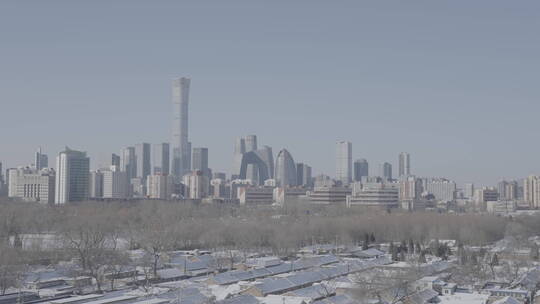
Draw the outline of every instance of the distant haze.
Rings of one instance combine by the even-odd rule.
[[[533,1],[247,1],[123,1],[2,1],[0,7],[0,160],[6,167],[31,163],[34,151],[41,145],[53,165],[56,154],[66,145],[90,153],[92,167],[105,163],[111,152],[119,153],[120,148],[140,142],[169,142],[171,135],[171,78],[179,76],[191,77],[189,138],[194,147],[209,147],[210,168],[231,173],[234,137],[256,133],[260,145],[270,145],[275,153],[286,147],[296,161],[312,165],[315,174],[324,173],[335,176],[335,141],[346,140],[353,142],[353,157],[368,159],[371,174],[376,174],[379,162],[392,162],[396,173],[398,153],[405,150],[411,154],[411,173],[421,176],[444,176],[460,182],[494,183],[503,178],[516,178],[540,171],[538,129],[540,109],[539,73],[540,69],[540,3]]]

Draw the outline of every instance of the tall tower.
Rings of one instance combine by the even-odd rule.
[[[392,166],[390,163],[386,162],[382,163],[384,164],[381,164],[379,169],[380,171],[380,176],[385,180],[392,180]]]
[[[410,157],[409,153],[405,152],[401,152],[399,155],[399,169],[398,167],[399,173],[399,177],[403,176],[407,176],[410,175]]]
[[[296,166],[291,154],[285,149],[282,149],[278,154],[276,158],[275,170],[274,170],[276,182],[280,187],[295,186],[297,185],[297,177]]]
[[[135,144],[136,169],[136,177],[146,180],[146,177],[151,174],[151,147],[149,143]]]
[[[122,148],[121,154],[120,165],[121,171],[126,171],[128,180],[132,180],[131,179],[136,177],[137,173],[137,164],[136,160],[135,147],[127,147],[123,149]]]
[[[345,141],[338,141],[336,147],[336,179],[342,182],[343,185],[347,185],[351,182],[352,178],[352,143]]]
[[[231,177],[233,180],[239,176],[243,154],[246,152],[245,141],[244,137],[237,137],[235,141],[234,149],[233,162],[233,169],[232,171],[233,173]]]
[[[256,151],[258,149],[257,144],[257,136],[255,135],[248,135],[244,137],[245,151],[246,152]],[[258,172],[256,166],[252,164],[249,164],[247,168],[247,176],[246,174],[247,179],[251,180],[255,183],[259,180],[258,176]]]
[[[55,199],[55,204],[63,204],[75,201],[83,201],[88,198],[89,182],[89,164],[90,160],[87,156],[85,152],[74,151],[66,147],[65,151],[59,153],[57,157],[57,161]]]
[[[151,174],[156,175],[160,174],[163,175],[169,175],[170,171],[170,147],[169,143],[162,143],[153,145],[153,150],[151,154],[152,158],[152,163],[151,168],[152,166]]]
[[[202,171],[204,175],[208,177],[209,178],[211,178],[208,173],[209,173],[208,160],[208,148],[199,147],[201,148],[197,147],[192,149],[192,170],[195,171]]]
[[[47,155],[42,153],[41,148],[42,147],[39,147],[35,155],[35,166],[37,170],[40,170],[48,167],[48,157]]]
[[[172,151],[171,172],[176,181],[180,181],[183,175],[189,171],[191,167],[191,145],[188,140],[188,108],[189,100],[190,78],[179,78],[173,79],[172,88],[173,117],[172,128]]]
[[[354,181],[361,181],[362,177],[366,177],[369,176],[369,165],[367,160],[365,159],[359,159],[354,162]]]

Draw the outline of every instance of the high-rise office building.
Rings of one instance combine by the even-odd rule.
[[[161,174],[162,175],[170,175],[170,146],[167,142],[153,145],[152,158],[152,174],[155,175]]]
[[[208,177],[204,175],[202,171],[192,171],[191,173],[183,176],[183,183],[186,187],[185,196],[186,198],[195,199],[200,199],[204,198],[208,196],[209,192],[210,183]]]
[[[399,169],[398,167],[399,173],[399,177],[403,176],[407,176],[411,174],[410,171],[410,157],[409,153],[405,152],[401,152],[399,155]]]
[[[354,162],[354,181],[361,181],[362,177],[366,177],[369,176],[369,165],[366,159],[359,159]]]
[[[123,171],[127,173],[128,179],[136,178],[137,176],[137,164],[135,151],[135,147],[127,147],[121,150],[121,162],[120,167],[121,171]]]
[[[410,200],[415,200],[420,198],[423,191],[422,180],[417,178],[414,176],[405,176],[400,179],[399,184],[399,198],[401,201]]]
[[[89,173],[90,161],[85,152],[83,152],[72,150],[66,147],[65,151],[60,152],[56,160],[56,171],[55,204],[65,204],[70,202],[83,201],[88,198],[89,182]]]
[[[474,197],[475,190],[474,185],[473,183],[466,183],[464,184],[464,188],[463,190],[465,198],[469,199],[473,199]]]
[[[336,179],[344,185],[348,185],[352,180],[352,143],[345,141],[338,141],[336,147]]]
[[[275,168],[272,148],[268,146],[264,146],[258,150],[257,138],[255,134],[242,137],[238,137],[235,142],[234,148],[233,171],[231,178],[236,179],[240,178],[250,180],[253,185],[264,185],[265,180],[274,178],[274,168]]]
[[[2,169],[2,162],[0,162],[0,196],[2,196],[6,195],[7,192],[5,180]]]
[[[304,163],[297,163],[296,166],[297,178],[296,183],[297,181],[297,185],[307,187],[311,186],[312,180],[312,168],[308,165]]]
[[[190,171],[191,165],[191,145],[188,139],[188,112],[190,83],[190,78],[179,78],[173,79],[172,90],[173,115],[172,132],[172,139],[171,143],[172,147],[172,151],[171,172],[177,181],[181,180],[183,175]]]
[[[518,198],[518,190],[519,186],[517,181],[513,180],[514,181],[509,181],[506,185],[505,192],[505,196],[504,198],[508,200],[517,200]]]
[[[103,172],[99,170],[95,170],[90,172],[89,189],[89,197],[92,198],[103,198]]]
[[[48,157],[47,155],[42,153],[41,148],[40,146],[38,149],[38,150],[35,155],[35,168],[38,170],[49,167],[48,166]]]
[[[276,159],[275,172],[275,178],[276,182],[280,187],[293,186],[297,186],[297,177],[296,166],[293,159],[291,154],[285,149],[282,149],[278,154]]]
[[[5,192],[5,179],[3,173],[3,169],[2,162],[0,162],[0,196],[4,194]]]
[[[297,174],[296,180],[298,185],[303,185],[304,179],[304,170],[305,164],[303,163],[296,163],[296,176]]]
[[[127,173],[124,171],[120,171],[118,167],[112,165],[109,170],[103,171],[103,198],[116,199],[124,199],[128,198],[129,192]]]
[[[274,176],[274,170],[275,168],[273,155],[272,148],[266,145],[256,151],[256,153],[259,157],[266,165],[268,169],[268,178],[273,180]]]
[[[161,174],[156,174],[148,176],[147,183],[147,196],[152,199],[160,199],[165,200],[170,199],[173,193],[173,185],[172,176]]]
[[[524,184],[523,188],[524,194],[524,200],[528,203],[531,208],[536,208],[540,207],[540,177],[532,175],[524,179]]]
[[[380,165],[379,171],[380,171],[379,175],[385,180],[392,180],[392,166],[390,163],[386,162],[384,162],[384,163]]]
[[[499,197],[502,199],[506,198],[506,188],[508,184],[508,182],[504,180],[501,180],[497,185],[497,190],[499,194]]]
[[[237,137],[235,140],[233,156],[233,166],[232,173],[233,171],[233,176],[238,176],[240,172],[243,155],[246,151],[245,145],[245,141],[244,137]]]
[[[208,175],[209,171],[208,162],[208,148],[204,148],[200,147],[198,148],[193,148],[192,155],[192,170],[195,171],[202,171],[204,175],[208,177],[208,179],[212,177]]]
[[[424,190],[433,195],[437,200],[442,201],[450,202],[455,200],[457,192],[457,184],[453,181],[442,178],[434,178],[432,179],[426,179],[425,182]]]
[[[143,143],[135,145],[136,169],[136,177],[141,178],[143,181],[146,180],[146,177],[151,174],[151,147],[149,143]]]
[[[111,166],[118,166],[116,167],[121,168],[121,160],[120,156],[114,153],[111,156]]]
[[[255,135],[249,135],[244,137],[245,148],[245,152],[249,152],[258,150],[257,149],[257,136]],[[247,168],[247,172],[246,175],[247,179],[251,180],[256,183],[258,180],[258,172],[257,168],[255,164],[248,164]]]

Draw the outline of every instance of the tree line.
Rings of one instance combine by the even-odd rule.
[[[15,202],[0,202],[0,270],[13,273],[16,266],[20,271],[34,263],[54,263],[60,260],[75,258],[81,271],[95,278],[98,283],[103,282],[104,273],[121,272],[135,264],[145,266],[149,278],[155,277],[157,271],[167,260],[167,252],[174,250],[206,249],[211,250],[233,250],[246,253],[265,252],[285,257],[292,255],[301,247],[314,244],[329,243],[340,245],[357,245],[367,249],[368,245],[376,242],[392,242],[392,255],[395,260],[403,259],[406,254],[417,253],[421,259],[426,250],[441,257],[449,255],[445,246],[429,247],[431,240],[453,239],[465,244],[482,245],[501,239],[508,233],[508,227],[514,233],[532,235],[540,232],[538,217],[515,219],[477,214],[454,214],[395,212],[391,213],[350,209],[338,206],[314,206],[293,201],[287,203],[284,207],[195,204],[183,202],[153,201],[141,201],[136,203],[122,202],[113,203],[91,202],[53,207],[33,203]],[[16,246],[26,234],[45,234],[55,234],[60,241],[57,250],[44,251],[39,248],[22,251]],[[145,254],[136,261],[127,256],[125,249],[138,249]],[[0,280],[0,289],[11,284]]]

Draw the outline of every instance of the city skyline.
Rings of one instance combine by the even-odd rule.
[[[16,30],[5,34],[6,47],[0,51],[9,74],[0,73],[1,105],[7,109],[1,120],[2,163],[5,168],[28,164],[39,145],[51,158],[68,145],[88,153],[93,168],[107,164],[111,153],[140,142],[170,142],[170,79],[184,75],[196,81],[191,93],[189,137],[195,147],[208,147],[211,156],[209,165],[216,171],[230,172],[233,139],[243,134],[256,134],[277,151],[284,148],[313,167],[314,175],[322,173],[332,176],[335,169],[334,142],[343,139],[354,143],[353,159],[364,158],[375,167],[389,161],[397,174],[396,154],[405,150],[413,156],[414,174],[420,176],[443,176],[457,181],[492,185],[504,178],[516,179],[540,172],[540,165],[536,160],[537,143],[518,153],[514,147],[500,146],[485,152],[496,139],[514,136],[525,143],[522,130],[532,128],[540,105],[534,101],[540,97],[533,81],[538,65],[536,60],[535,19],[529,12],[538,7],[534,4],[510,9],[500,0],[467,5],[467,13],[456,26],[454,16],[464,8],[453,4],[409,5],[397,4],[395,8],[382,4],[315,5],[309,8],[310,16],[299,16],[304,6],[292,3],[285,12],[276,4],[250,4],[235,2],[221,4],[219,12],[210,10],[201,21],[189,16],[209,9],[203,4],[189,2],[154,8],[158,15],[172,16],[181,11],[183,18],[159,18],[159,22],[128,27],[149,14],[145,4],[130,8],[131,16],[122,15],[123,5],[113,4],[98,29],[89,26],[97,6],[82,3],[83,10],[51,4],[17,5],[6,4],[1,20]],[[261,9],[279,16],[284,24],[276,24],[273,17],[261,17]],[[481,125],[476,118],[487,110],[491,114]],[[240,18],[240,23],[229,23],[230,15]],[[220,123],[218,128],[208,128],[209,121]],[[328,16],[328,22],[320,25],[321,16]],[[511,112],[506,110],[508,103],[514,105]],[[251,28],[238,26],[249,22]]]

